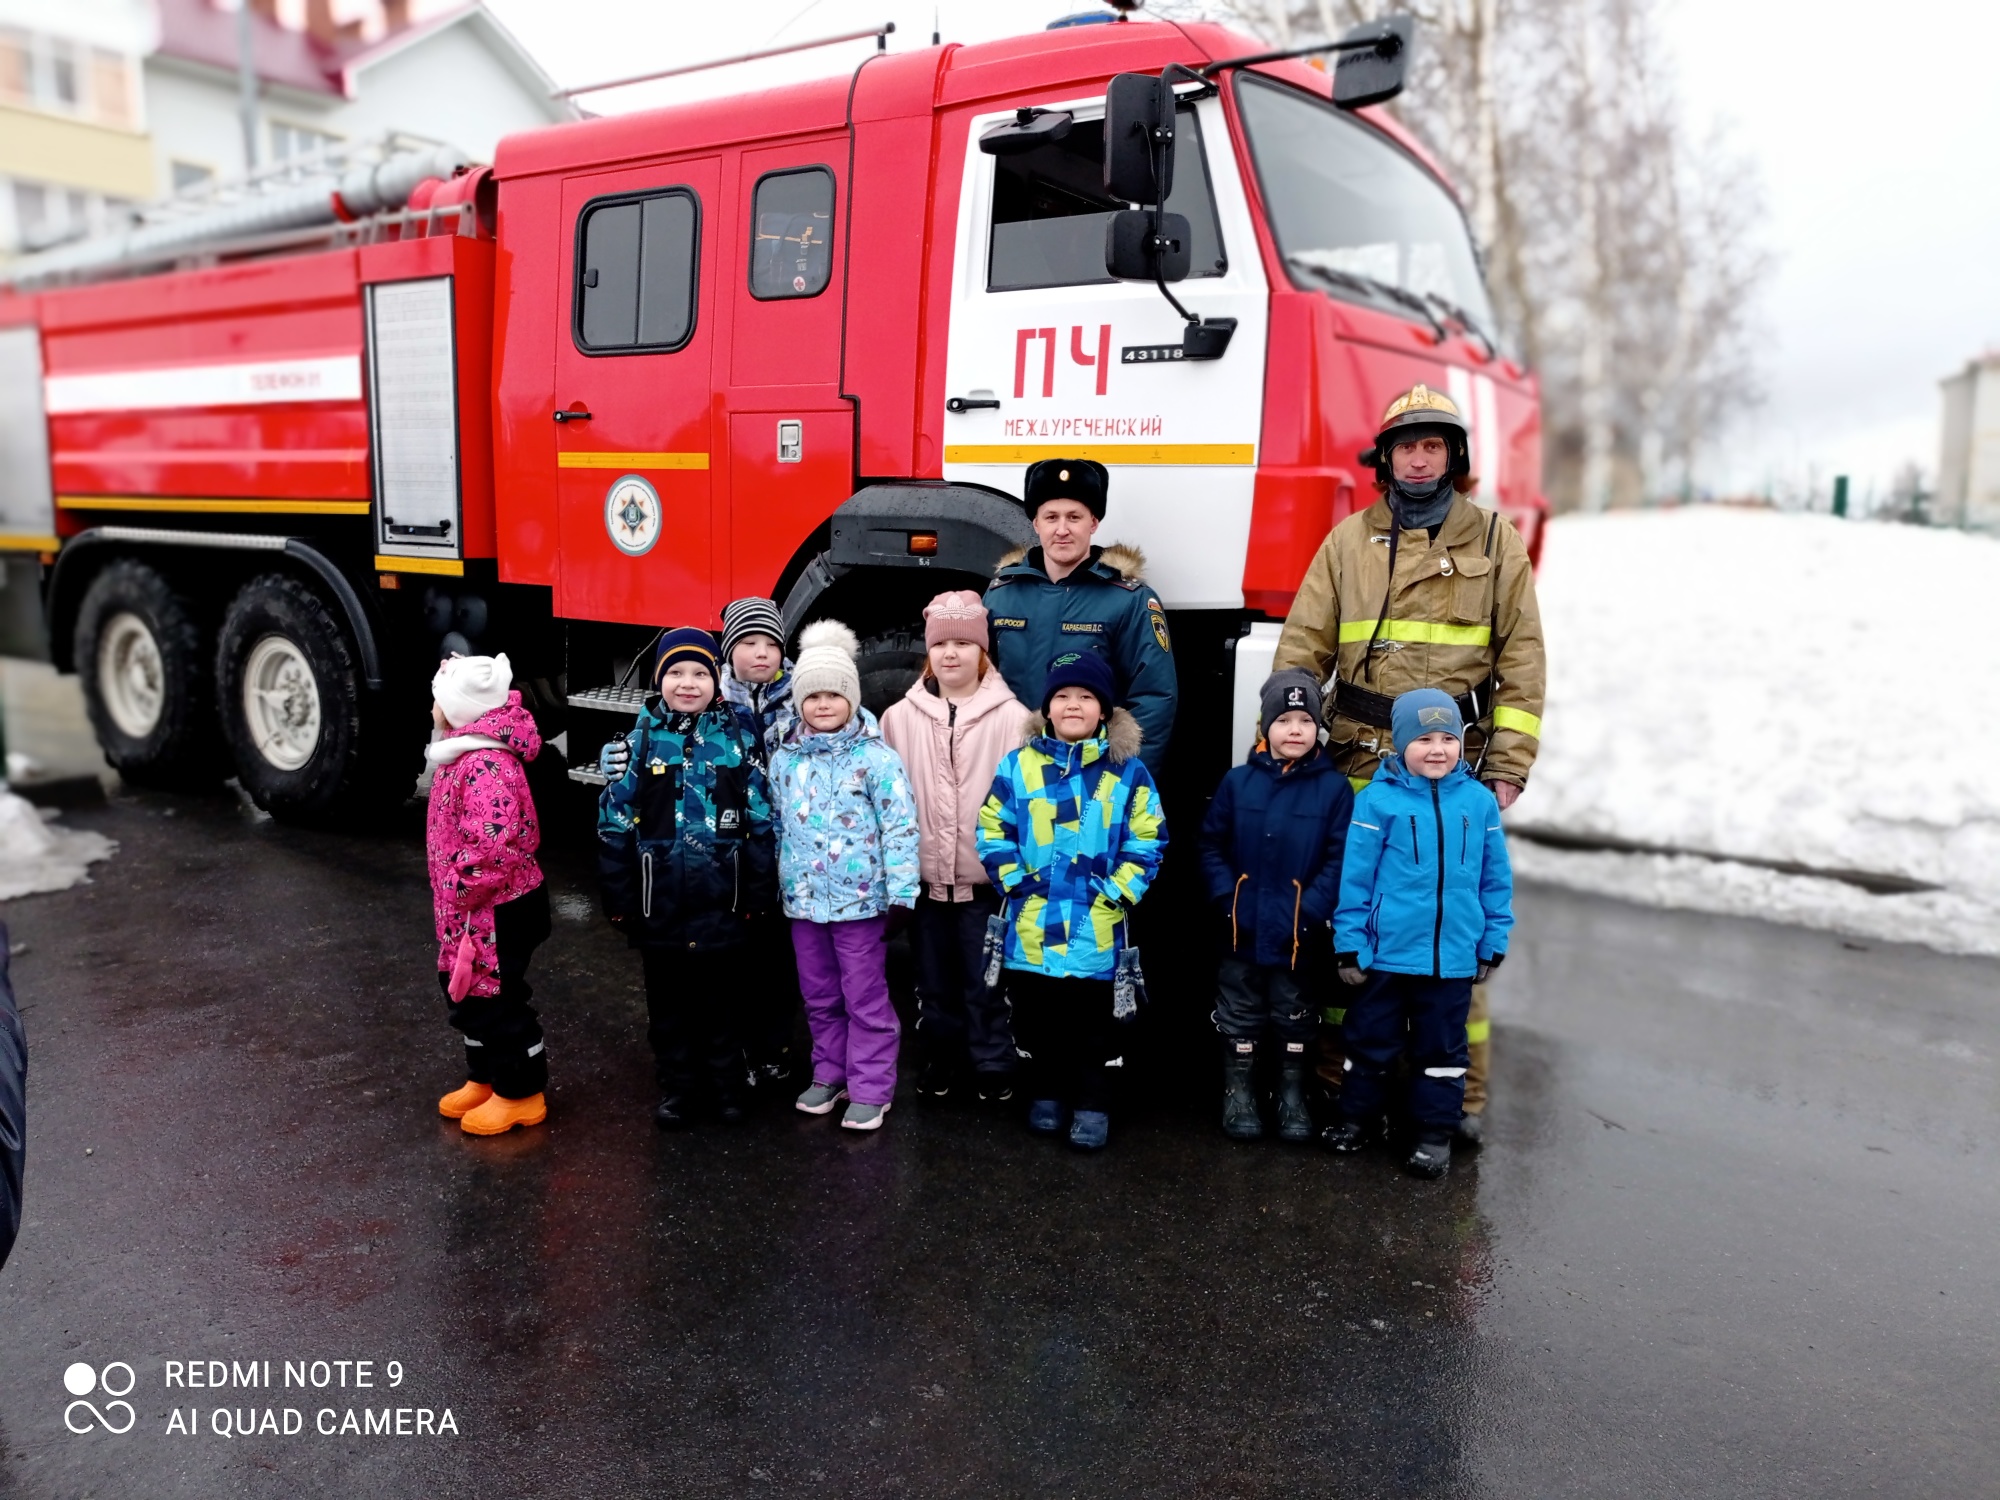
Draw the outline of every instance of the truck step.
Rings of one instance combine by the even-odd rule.
[[[649,690],[642,687],[612,685],[568,694],[567,705],[573,708],[635,716],[643,707]]]

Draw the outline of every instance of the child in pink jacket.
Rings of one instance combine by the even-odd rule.
[[[465,1037],[468,1082],[439,1100],[440,1113],[474,1135],[496,1135],[544,1120],[547,1070],[543,1036],[524,974],[532,951],[550,935],[549,903],[538,863],[539,827],[523,764],[539,754],[541,737],[511,684],[511,666],[505,656],[450,658],[433,679],[433,719],[438,733],[426,753],[433,770],[427,817],[427,845],[438,941],[439,986],[447,996],[451,1025]]]
[[[987,924],[1000,902],[973,847],[976,823],[1001,758],[1020,743],[1027,712],[990,661],[988,612],[978,593],[951,590],[936,597],[924,610],[927,657],[922,676],[881,718],[882,735],[904,760],[919,811],[921,891],[912,928],[919,1006],[918,1036],[922,1051],[917,1087],[920,1100],[942,1101],[970,1066],[980,1100],[995,1104],[1010,1099],[1017,1056],[1004,995],[985,984],[983,953]]]

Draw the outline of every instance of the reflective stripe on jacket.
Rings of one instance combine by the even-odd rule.
[[[1468,725],[1467,759],[1476,763],[1485,749],[1481,777],[1525,785],[1538,748],[1546,678],[1543,642],[1531,561],[1512,523],[1461,498],[1455,499],[1435,541],[1423,529],[1402,531],[1397,541],[1395,589],[1387,601],[1390,511],[1386,498],[1335,526],[1306,572],[1278,642],[1272,670],[1303,666],[1325,681],[1334,676],[1388,698],[1419,687],[1436,687],[1455,697],[1486,686],[1490,673],[1498,677],[1489,729]],[[1364,782],[1393,747],[1389,731],[1337,713],[1331,689],[1326,696],[1330,750],[1349,777]]]
[[[1497,802],[1463,761],[1442,779],[1432,780],[1409,770],[1399,756],[1383,760],[1369,784],[1357,795],[1347,841],[1335,927],[1336,952],[1356,955],[1359,968],[1444,978],[1472,977],[1479,962],[1505,954],[1511,925],[1511,872]]]
[[[1048,733],[1039,713],[1028,718],[1029,743],[1003,757],[979,817],[978,850],[992,881],[1005,894],[1008,925],[1004,966],[1059,977],[1109,979],[1123,945],[1127,912],[1140,901],[1156,873],[1168,838],[1153,778],[1138,755],[1141,737],[1136,720],[1121,708],[1096,736],[1072,745]]]

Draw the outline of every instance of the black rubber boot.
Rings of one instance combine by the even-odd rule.
[[[1282,1141],[1290,1143],[1305,1143],[1312,1140],[1314,1133],[1313,1120],[1306,1100],[1305,1089],[1308,1066],[1304,1054],[1287,1052],[1282,1060],[1278,1112],[1278,1135]]]
[[[1254,1141],[1263,1138],[1264,1129],[1253,1087],[1254,1051],[1237,1050],[1241,1044],[1232,1043],[1224,1064],[1224,1095],[1222,1124],[1226,1135],[1235,1140]]]
[[[1451,1142],[1449,1135],[1434,1135],[1420,1138],[1415,1144],[1403,1168],[1413,1176],[1433,1180],[1443,1178],[1450,1168]]]
[[[1320,1143],[1328,1150],[1342,1155],[1361,1151],[1367,1143],[1367,1129],[1361,1122],[1343,1119],[1327,1126],[1320,1132]]]

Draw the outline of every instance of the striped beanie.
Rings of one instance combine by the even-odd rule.
[[[679,662],[693,662],[703,667],[719,682],[720,678],[717,645],[714,637],[706,631],[695,627],[678,627],[664,631],[658,641],[652,681],[656,690],[669,667]]]
[[[781,615],[774,601],[768,598],[754,596],[736,599],[727,604],[722,611],[721,657],[726,662],[732,657],[735,649],[749,634],[766,634],[779,643],[782,650],[785,634]]]

